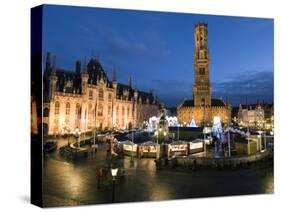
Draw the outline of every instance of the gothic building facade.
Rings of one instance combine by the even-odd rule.
[[[133,127],[140,127],[144,121],[149,119],[149,117],[157,115],[159,110],[159,102],[156,96],[151,92],[144,92],[132,87],[130,78],[128,84],[117,83],[116,72],[114,68],[113,79],[110,80],[98,59],[92,58],[88,63],[84,62],[82,67],[80,60],[76,62],[76,68],[75,72],[60,69],[56,67],[54,57],[48,52],[47,57],[43,80],[43,121],[48,135],[51,135],[71,132],[78,127],[81,132],[93,131],[95,129],[123,129]]]
[[[194,118],[198,125],[211,124],[215,116],[220,118],[221,122],[228,124],[231,120],[231,108],[230,104],[226,103],[221,99],[216,99],[212,98],[211,93],[210,71],[209,67],[210,61],[210,55],[208,45],[208,28],[207,24],[203,23],[199,23],[195,25],[194,34],[194,42],[195,46],[194,57],[194,76],[193,95],[193,99],[187,99],[181,104],[177,106],[177,115],[180,122],[188,124]]]

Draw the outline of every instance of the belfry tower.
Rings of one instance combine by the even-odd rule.
[[[211,106],[211,88],[209,74],[209,51],[207,43],[208,31],[207,27],[208,28],[207,24],[203,23],[199,23],[195,25],[194,34],[195,47],[194,54],[194,77],[195,77],[194,81],[193,92],[194,106]]]

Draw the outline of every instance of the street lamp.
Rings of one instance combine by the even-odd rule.
[[[262,139],[261,135],[263,131],[259,131],[261,130],[257,131],[259,134],[258,136],[259,140],[260,152],[262,149],[262,144],[261,146]]]
[[[112,185],[112,203],[116,202],[115,201],[115,180],[117,175],[118,169],[119,168],[112,168],[111,170],[112,178],[113,176],[112,180],[113,178]]]

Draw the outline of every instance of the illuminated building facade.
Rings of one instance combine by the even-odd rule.
[[[217,99],[211,98],[210,68],[209,70],[210,58],[208,44],[207,37],[208,39],[208,28],[207,24],[203,23],[195,24],[194,37],[195,46],[194,57],[194,78],[193,95],[193,99],[186,100],[181,104],[177,108],[177,116],[180,122],[185,124],[190,123],[193,117],[198,125],[211,124],[214,117],[219,117],[222,123],[228,124],[231,120],[231,108],[230,104],[226,103],[221,99]]]
[[[66,133],[64,129],[73,130],[78,127],[82,132],[94,131],[92,129],[123,129],[133,127],[140,127],[144,121],[149,119],[149,117],[157,115],[159,108],[159,102],[155,95],[151,92],[144,92],[132,87],[130,78],[127,85],[123,84],[117,82],[116,70],[113,71],[113,79],[110,81],[100,62],[93,57],[88,63],[84,62],[83,68],[80,61],[76,61],[76,68],[75,72],[56,68],[54,57],[48,52],[43,80],[44,101],[43,110],[43,121],[48,135]]]
[[[274,127],[274,121],[273,104],[258,103],[256,104],[240,104],[237,116],[238,116],[238,121],[239,125],[244,126],[255,127],[271,129]]]

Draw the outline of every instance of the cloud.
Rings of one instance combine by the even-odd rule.
[[[157,94],[160,98],[161,102],[168,106],[175,106],[179,104],[186,98],[192,98],[192,96],[193,82],[189,80],[183,79],[153,79],[151,85],[152,83],[154,87]]]
[[[240,74],[236,77],[232,79],[229,79],[223,82],[216,83],[212,83],[213,96],[218,96],[227,97],[227,96],[231,99],[233,104],[238,104],[245,100],[246,98],[250,101],[255,101],[264,99],[267,101],[272,101],[273,97],[273,72],[265,71],[249,71],[242,74]]]

